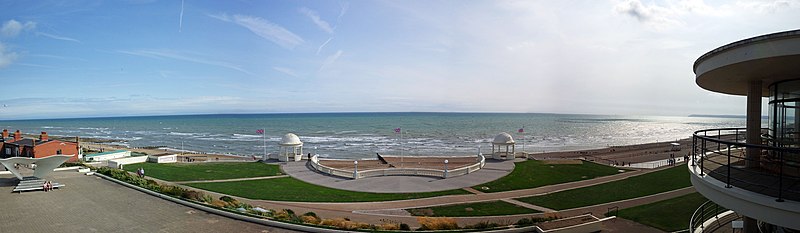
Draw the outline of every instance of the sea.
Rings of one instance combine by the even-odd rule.
[[[376,154],[413,156],[426,155],[475,155],[479,152],[490,153],[492,138],[503,131],[515,137],[517,151],[533,153],[588,149],[656,142],[673,141],[690,137],[694,131],[713,128],[745,127],[745,118],[633,116],[520,113],[304,113],[300,114],[232,114],[119,117],[0,121],[0,127],[11,131],[20,130],[26,134],[38,134],[43,131],[53,136],[61,136],[115,140],[112,144],[129,147],[154,147],[177,151],[226,154],[245,156],[259,156],[265,153],[278,153],[280,137],[288,133],[295,133],[304,143],[304,153],[312,153],[331,158],[371,158]]]

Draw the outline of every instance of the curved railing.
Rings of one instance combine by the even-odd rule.
[[[310,163],[312,167],[318,171],[323,173],[346,178],[351,178],[356,179],[369,177],[388,176],[406,175],[407,176],[426,176],[446,178],[464,175],[477,171],[484,167],[486,159],[483,155],[478,155],[479,159],[478,163],[456,169],[448,170],[444,170],[424,168],[393,168],[377,169],[358,171],[355,172],[333,168],[320,164],[319,161],[318,154],[311,157]]]
[[[711,201],[707,201],[695,210],[690,220],[688,232],[695,233],[713,232],[726,226],[732,221],[741,218],[739,215]]]
[[[800,148],[790,147],[779,147],[760,144],[747,144],[745,140],[746,130],[742,128],[725,128],[695,131],[693,138],[692,167],[699,167],[701,176],[708,175],[724,183],[727,188],[735,187],[773,197],[780,202],[785,199],[800,201],[800,187],[790,187],[794,183],[800,181]],[[767,134],[761,134],[767,144],[778,144]],[[747,156],[748,152],[758,154],[754,156]]]

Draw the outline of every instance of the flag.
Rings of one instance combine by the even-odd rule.
[[[264,129],[257,129],[256,132],[258,134],[264,134]]]
[[[524,128],[520,128],[518,131],[518,133],[524,133]]]
[[[396,128],[394,129],[395,133],[400,133],[401,132],[401,128]]]

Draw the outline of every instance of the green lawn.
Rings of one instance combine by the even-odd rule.
[[[210,180],[241,178],[255,177],[272,176],[279,175],[280,169],[278,165],[260,163],[256,162],[226,162],[224,163],[207,163],[193,164],[173,163],[169,164],[143,163],[125,165],[123,170],[134,172],[139,168],[144,168],[146,176],[150,176],[159,179],[170,181],[187,181]]]
[[[488,216],[511,215],[520,214],[539,213],[540,211],[530,209],[501,201],[492,201],[486,202],[469,203],[452,205],[428,207],[424,208],[411,209],[407,210],[415,216],[423,216],[430,215],[438,217],[459,217],[482,216]]]
[[[246,198],[267,200],[309,202],[359,202],[382,201],[412,199],[447,195],[466,194],[470,194],[469,192],[459,189],[435,192],[417,193],[373,193],[349,191],[324,187],[311,184],[289,177],[282,178],[225,182],[201,183],[186,184],[189,186],[215,192],[223,193]]]
[[[546,195],[521,198],[517,200],[557,210],[562,210],[604,203],[640,197],[659,193],[691,186],[688,169],[684,166],[675,166],[675,167],[642,175],[632,177],[621,180],[587,187],[563,191]]]
[[[525,189],[555,184],[590,179],[602,176],[617,174],[620,169],[590,162],[585,162],[581,164],[544,164],[544,161],[531,160],[515,163],[515,169],[508,175],[497,180],[472,187],[475,189],[484,192],[499,192],[512,190]],[[489,187],[488,190],[481,187]]]
[[[667,232],[671,232],[686,229],[688,228],[689,220],[696,209],[708,200],[699,193],[691,193],[683,196],[648,204],[625,209],[619,211],[617,216],[631,220],[654,227]]]

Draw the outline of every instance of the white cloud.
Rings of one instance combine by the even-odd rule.
[[[18,56],[16,53],[12,52],[7,52],[3,43],[0,43],[0,68],[3,68],[9,65],[15,60],[16,60]]]
[[[335,63],[343,53],[343,51],[342,50],[338,50],[336,53],[329,56],[326,59],[322,64],[319,69],[319,71],[322,71],[326,69],[331,65]]]
[[[23,24],[13,19],[12,19],[5,22],[0,30],[0,34],[7,37],[12,37],[17,36],[20,32],[27,31],[35,29],[36,25],[36,23],[31,21],[28,21]]]
[[[163,59],[165,58],[179,60],[193,62],[201,64],[211,65],[230,69],[239,71],[250,75],[254,75],[254,74],[234,64],[222,61],[218,61],[210,59],[203,58],[195,54],[186,54],[178,52],[166,50],[121,50],[117,52],[132,55],[153,58],[159,59]]]
[[[332,41],[333,37],[330,37],[329,39],[324,42],[324,43],[319,46],[317,51],[316,54],[317,55],[319,55],[322,49],[331,41]]]
[[[318,13],[308,8],[302,7],[304,8],[300,8],[300,12],[311,19],[314,23],[316,25],[322,30],[328,33],[332,34],[334,31],[333,29],[329,23],[321,19]]]
[[[234,15],[230,17],[225,14],[220,15],[209,15],[209,16],[223,21],[235,23],[246,28],[257,35],[281,46],[285,48],[291,49],[303,43],[304,41],[301,37],[284,28],[265,19],[258,17],[243,15]]]
[[[669,8],[660,6],[653,4],[646,6],[639,0],[626,0],[618,3],[615,7],[615,12],[628,15],[649,26],[656,30],[663,30],[672,28],[683,24],[682,22],[676,19],[676,12],[674,8]],[[686,9],[692,9],[691,7]]]
[[[51,38],[53,39],[60,40],[75,42],[80,43],[80,41],[76,39],[68,37],[60,36],[46,33],[38,32],[36,34]]]
[[[291,69],[283,67],[271,67],[275,70],[293,77],[298,77],[297,73]]]
[[[780,0],[772,1],[750,0],[745,0],[743,1],[737,1],[736,4],[739,7],[746,9],[754,9],[760,13],[773,13],[778,11],[796,8],[800,7],[800,0]]]

